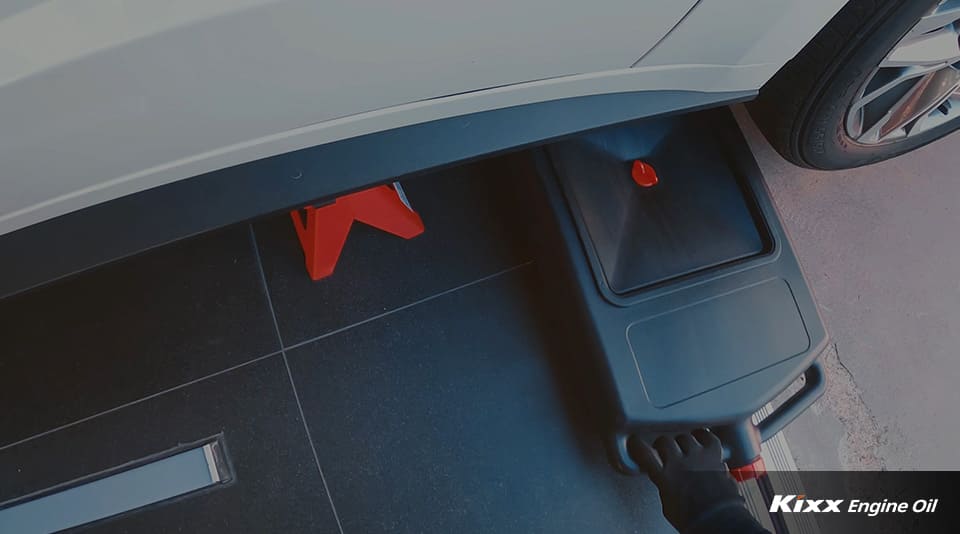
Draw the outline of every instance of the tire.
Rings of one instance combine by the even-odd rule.
[[[923,17],[934,9],[941,9],[939,0],[851,0],[814,38],[797,56],[783,67],[761,90],[757,99],[748,105],[749,112],[768,140],[784,158],[802,167],[830,170],[858,167],[891,158],[932,142],[960,127],[960,116],[953,118],[954,111],[942,112],[944,118],[926,122],[929,129],[914,128],[916,135],[907,126],[902,130],[904,137],[873,141],[851,135],[852,106],[861,102],[862,93],[874,80],[879,66]],[[859,133],[867,120],[861,119]]]

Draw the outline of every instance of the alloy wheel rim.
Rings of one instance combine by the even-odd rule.
[[[922,17],[914,27],[897,43],[858,91],[847,113],[845,124],[847,134],[856,142],[865,145],[887,144],[922,134],[960,117],[960,0],[943,0]]]

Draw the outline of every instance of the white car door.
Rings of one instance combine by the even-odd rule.
[[[696,0],[482,0],[20,0],[0,7],[0,234],[74,209],[185,177],[160,171],[250,145],[312,124],[425,99],[540,79],[629,67],[679,21]]]

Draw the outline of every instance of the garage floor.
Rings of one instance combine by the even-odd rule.
[[[556,337],[555,307],[539,289],[537,268],[523,232],[522,182],[531,176],[518,158],[508,156],[405,182],[408,196],[424,218],[428,232],[408,242],[362,226],[355,227],[335,276],[317,283],[309,282],[289,219],[285,214],[181,242],[0,302],[4,352],[0,362],[0,405],[5,406],[0,438],[0,502],[222,433],[237,479],[232,485],[98,524],[91,531],[548,532],[669,532],[650,482],[613,473],[583,400],[573,341]],[[960,248],[953,246],[960,223],[960,137],[955,136],[892,162],[849,172],[821,173],[794,168],[773,153],[739,109],[741,119],[815,293],[834,342],[825,356],[831,380],[827,396],[786,431],[800,468],[959,468],[954,449],[960,435],[960,357]]]
[[[335,275],[316,284],[308,279],[290,220],[284,215],[187,240],[0,302],[4,353],[0,361],[0,405],[5,406],[0,443],[0,502],[222,433],[237,478],[233,484],[97,524],[91,531],[234,532],[668,532],[654,487],[645,479],[619,476],[610,467],[587,412],[568,340],[558,338],[549,301],[538,289],[536,268],[523,235],[522,182],[531,176],[517,163],[500,159],[405,182],[408,197],[426,221],[427,233],[408,242],[362,226],[355,227]]]
[[[764,174],[815,295],[833,343],[825,355],[830,383],[826,397],[786,430],[787,438],[800,468],[851,469],[960,469],[956,445],[960,442],[960,268],[960,134],[955,134],[905,156],[865,168],[831,173],[800,169],[780,159],[755,128],[741,108],[737,115]]]

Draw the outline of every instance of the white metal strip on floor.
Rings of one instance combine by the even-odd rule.
[[[784,434],[780,432],[763,444],[762,457],[768,471],[777,471],[783,474],[773,478],[774,489],[777,493],[799,495],[805,494],[802,483],[797,473],[798,469],[787,442]],[[773,532],[773,526],[765,503],[757,485],[753,483],[740,484],[741,492],[744,497],[751,512],[767,529]],[[790,533],[797,534],[819,534],[820,530],[813,514],[784,514],[784,518]],[[755,422],[763,419],[772,411],[772,407],[769,403],[757,413],[754,418]]]
[[[100,478],[58,491],[46,492],[36,498],[24,500],[20,498],[13,504],[0,508],[0,531],[22,534],[45,534],[93,522],[224,482],[228,479],[217,461],[217,442],[212,442]]]

